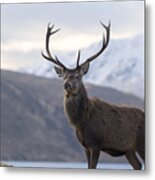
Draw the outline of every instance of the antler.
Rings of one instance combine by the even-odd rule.
[[[77,67],[76,68],[80,67],[79,66],[80,56],[80,49],[78,52],[77,63]]]
[[[59,29],[52,31],[54,27],[54,25],[50,26],[50,23],[49,23],[47,28],[46,39],[46,44],[45,48],[46,46],[46,51],[47,55],[45,55],[42,51],[41,53],[44,58],[59,66],[64,69],[66,69],[66,68],[58,59],[56,55],[55,58],[53,58],[50,52],[49,48],[49,44],[50,36],[58,32],[59,31],[61,30]]]
[[[87,59],[86,60],[85,62],[80,65],[81,66],[92,61],[96,58],[105,50],[108,45],[110,39],[110,21],[108,26],[105,26],[100,20],[101,25],[105,28],[106,32],[106,39],[104,33],[103,34],[103,39],[102,48],[95,54]]]

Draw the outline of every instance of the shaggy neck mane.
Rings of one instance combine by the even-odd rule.
[[[78,94],[76,95],[68,95],[70,96],[65,95],[64,100],[64,105],[65,111],[70,120],[72,124],[77,126],[80,125],[84,124],[85,121],[87,121],[89,113],[90,112],[88,112],[90,108],[89,105],[89,100],[87,94],[87,93],[83,84],[82,85],[80,89]]]

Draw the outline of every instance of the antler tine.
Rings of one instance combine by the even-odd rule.
[[[49,33],[49,36],[56,33],[57,32],[61,30],[60,28],[54,31],[51,30],[53,29],[55,25],[53,23],[52,27],[50,21],[48,24],[48,28],[47,32]]]
[[[53,31],[52,31],[54,27],[54,23],[51,27],[51,23],[48,23],[47,31],[46,36],[46,51],[47,55],[45,55],[42,51],[41,53],[44,58],[61,67],[65,69],[66,67],[59,61],[57,57],[56,58],[56,59],[52,57],[51,53],[49,49],[49,46],[50,36],[58,32],[59,30],[60,32],[60,28]]]
[[[51,22],[48,23],[48,27],[49,31],[48,29],[49,32],[53,29],[55,25],[53,24],[51,27]]]
[[[105,28],[107,37],[106,42],[103,43],[107,46],[109,42],[110,36],[110,27],[111,25],[110,20],[108,26],[105,26],[101,20],[100,23],[104,28]],[[105,41],[105,38],[104,39]]]
[[[100,21],[100,24],[106,29],[110,28],[111,24],[110,20],[108,26],[105,25],[105,23],[104,25],[102,21]]]
[[[57,56],[55,56],[56,62],[57,62],[59,66],[64,67],[62,68],[67,69],[59,60]]]
[[[106,39],[104,33],[103,34],[102,46],[100,50],[95,54],[87,59],[86,60],[85,62],[80,65],[83,65],[92,61],[100,55],[106,48],[109,42],[110,38],[110,20],[108,26],[105,25],[101,22],[103,21],[100,21],[101,25],[105,28],[106,34]]]
[[[77,61],[77,69],[79,67],[80,55],[81,51],[80,53],[80,49],[78,52]]]

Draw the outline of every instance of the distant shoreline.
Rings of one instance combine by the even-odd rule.
[[[1,163],[1,167],[8,167],[25,168],[45,168],[62,169],[87,169],[87,163],[81,163],[77,162],[73,163],[69,162],[68,163],[62,162],[34,162],[28,161],[30,162],[18,161],[6,161]],[[97,167],[97,169],[106,170],[132,170],[132,168],[129,164],[123,163],[99,163]]]

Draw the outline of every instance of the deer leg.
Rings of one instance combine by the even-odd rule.
[[[135,170],[141,170],[142,166],[136,155],[134,151],[130,151],[125,154],[125,155],[128,161],[132,166]]]
[[[92,148],[90,152],[90,169],[96,169],[96,168],[98,161],[100,153],[100,150],[95,148]]]
[[[85,149],[85,151],[87,158],[88,165],[88,169],[90,169],[90,149]]]

